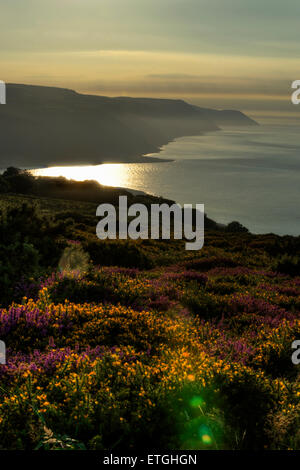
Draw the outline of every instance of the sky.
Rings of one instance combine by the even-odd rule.
[[[299,26],[300,0],[47,0],[0,0],[0,79],[8,83],[20,83],[55,86],[74,89],[78,92],[111,96],[141,96],[183,99],[194,104],[221,109],[239,109],[261,122],[274,122],[283,124],[287,122],[298,123],[300,107],[291,104],[291,83],[300,77],[300,30]]]

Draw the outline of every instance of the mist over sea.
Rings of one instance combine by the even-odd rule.
[[[78,180],[93,179],[108,185],[129,188],[142,191],[172,199],[181,204],[188,203],[204,203],[207,215],[221,223],[227,223],[234,220],[241,222],[254,233],[268,233],[300,235],[300,140],[299,129],[295,127],[275,127],[263,126],[235,129],[229,129],[200,136],[180,138],[163,147],[160,153],[150,155],[164,159],[173,159],[173,162],[138,164],[109,164],[81,167],[58,167],[39,170],[34,173],[45,175],[61,175]]]

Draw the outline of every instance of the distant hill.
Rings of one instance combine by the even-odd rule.
[[[113,98],[80,94],[71,90],[58,88],[13,84],[7,84],[7,105],[0,105],[0,167],[15,166],[28,167],[70,164],[97,164],[105,162],[129,162],[148,161],[149,157],[141,157],[145,154],[155,152],[163,145],[177,137],[196,135],[215,130],[226,125],[242,126],[247,125],[257,125],[257,123],[239,111],[220,111],[193,106],[181,100],[119,97]]]

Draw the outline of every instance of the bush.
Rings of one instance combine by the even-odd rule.
[[[8,303],[12,300],[15,286],[21,281],[40,274],[43,269],[57,266],[62,247],[57,242],[56,237],[65,231],[65,227],[64,222],[57,224],[53,220],[38,216],[35,207],[24,204],[22,205],[8,210],[0,214],[0,282],[2,286],[1,293],[0,304],[4,305]]]
[[[281,257],[274,263],[272,267],[274,271],[284,274],[287,274],[293,276],[299,276],[300,274],[300,257],[298,256],[290,256],[286,254]]]

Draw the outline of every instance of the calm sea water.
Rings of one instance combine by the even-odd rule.
[[[181,138],[163,147],[160,153],[150,155],[165,159],[174,159],[172,162],[140,164],[107,164],[94,167],[59,167],[37,170],[35,174],[50,175],[61,175],[78,180],[95,179],[101,183],[113,186],[130,188],[143,191],[175,200],[179,203],[204,203],[206,213],[212,218],[221,223],[227,223],[233,220],[238,220],[253,232],[300,235],[300,136],[298,128],[262,126],[237,130],[230,129],[201,136]]]

